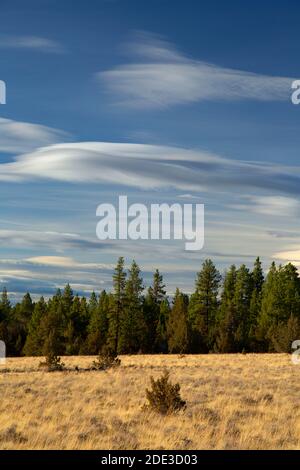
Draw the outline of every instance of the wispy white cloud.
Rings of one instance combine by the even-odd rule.
[[[198,200],[201,199],[199,198],[201,197],[193,194],[183,194],[178,196],[176,196],[180,199],[191,199],[196,200],[194,199]]]
[[[223,67],[186,57],[167,42],[160,40],[155,37],[142,35],[137,42],[129,49],[138,57],[137,61],[119,66],[111,70],[98,73],[97,78],[106,85],[107,89],[112,92],[117,102],[130,106],[146,108],[162,108],[179,104],[185,104],[207,100],[217,101],[232,100],[245,100],[274,101],[289,100],[292,78],[276,76],[271,76]]]
[[[300,201],[297,199],[289,197],[277,195],[275,196],[265,196],[246,196],[247,204],[243,203],[234,205],[231,205],[231,207],[243,210],[247,210],[259,214],[278,217],[297,217],[300,213]]]
[[[42,231],[18,230],[0,230],[0,244],[6,246],[28,248],[43,248],[51,249],[56,252],[62,252],[67,249],[72,249],[72,248],[85,250],[86,249],[100,249],[102,245],[100,241],[95,237],[94,239],[90,238],[84,238],[78,234],[70,233]],[[109,247],[109,242],[106,242],[104,246]]]
[[[141,144],[95,142],[83,142],[52,145],[17,157],[14,162],[0,164],[0,181],[29,181],[37,179],[47,179],[75,183],[93,183],[114,184],[143,189],[168,189],[173,188],[186,191],[206,191],[211,192],[230,191],[231,195],[235,190],[243,188],[244,192],[258,189],[264,192],[268,191],[277,194],[300,195],[300,167],[291,167],[273,164],[239,161],[223,157],[203,151],[190,150],[172,147]]]
[[[19,49],[23,49],[34,50],[43,52],[48,53],[53,53],[60,54],[66,51],[65,47],[57,41],[48,38],[36,36],[30,36],[2,35],[0,38],[0,48]]]
[[[90,263],[84,263],[76,261],[73,257],[57,256],[34,256],[36,257],[26,258],[24,261],[30,264],[41,266],[48,266],[62,268],[86,269],[90,270],[101,269],[109,269],[111,270],[115,268],[113,264],[94,263],[88,262]]]
[[[66,140],[68,136],[67,133],[55,129],[40,125],[6,119],[0,117],[0,152],[13,153],[22,153],[31,151],[39,147],[49,145],[59,141]]]

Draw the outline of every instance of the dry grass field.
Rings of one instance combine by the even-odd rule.
[[[0,449],[7,449],[235,449],[300,449],[300,366],[293,365],[289,355],[247,355],[166,356],[123,356],[121,367],[104,372],[75,370],[75,365],[85,369],[91,364],[93,357],[72,357],[63,359],[70,370],[50,373],[38,369],[39,358],[24,358],[8,359],[6,365],[0,366]],[[170,372],[172,381],[178,381],[181,386],[181,395],[187,402],[187,408],[175,415],[165,417],[141,410],[145,400],[145,388],[149,386],[150,376],[159,377],[166,366]]]

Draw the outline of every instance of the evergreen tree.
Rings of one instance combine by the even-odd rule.
[[[260,345],[260,350],[268,351],[268,346],[267,333],[272,324],[273,313],[276,309],[276,303],[278,284],[278,273],[277,268],[275,262],[272,262],[271,266],[268,273],[263,286],[262,291],[261,311],[258,319],[256,333],[256,338]]]
[[[125,297],[124,308],[120,324],[120,332],[118,348],[118,353],[131,353],[138,352],[139,350],[144,348],[145,342],[145,334],[146,330],[143,313],[143,302],[142,293],[144,288],[143,285],[143,281],[140,274],[140,269],[134,260],[133,260],[129,273],[125,288]]]
[[[4,287],[1,295],[0,302],[0,322],[6,320],[8,320],[11,312],[11,306],[8,295],[6,287]]]
[[[109,309],[109,323],[108,336],[107,343],[108,349],[117,354],[119,344],[120,322],[124,312],[125,285],[126,283],[126,274],[124,270],[124,258],[120,257],[117,264],[113,277],[113,297],[110,302]]]
[[[88,305],[89,315],[90,320],[95,313],[98,307],[98,299],[96,293],[93,291],[90,297]]]
[[[156,330],[155,341],[155,349],[157,352],[168,353],[167,326],[170,314],[170,309],[169,300],[165,299],[160,303],[159,316]]]
[[[23,350],[28,332],[28,329],[34,307],[34,304],[29,293],[26,293],[22,299],[21,303],[16,304],[12,311],[12,312],[8,327],[9,335],[9,343],[13,345],[13,355],[21,355]]]
[[[41,325],[41,333],[43,340],[43,344],[42,351],[43,355],[49,357],[54,356],[58,356],[65,353],[65,346],[64,329],[65,325],[64,318],[64,307],[60,299],[54,297],[50,303],[49,303],[46,315],[42,317],[40,325]]]
[[[160,321],[163,321],[160,310],[161,310],[161,305],[164,300],[166,295],[165,286],[163,283],[163,276],[159,272],[159,270],[156,270],[153,277],[153,284],[149,287],[147,295],[145,299],[144,306],[144,312],[145,320],[147,328],[147,348],[146,348],[148,352],[155,352],[162,339],[161,337],[157,342],[156,338],[159,330],[162,334],[161,326],[163,329],[163,324],[158,325]]]
[[[228,308],[233,304],[234,300],[236,280],[237,274],[237,270],[235,265],[231,265],[229,269],[225,274],[223,285],[219,310],[218,315],[218,321],[222,321],[225,318]]]
[[[188,324],[187,320],[188,300],[187,296],[186,296],[178,290],[180,289],[176,289],[173,305],[171,311],[169,315],[167,327],[168,342],[168,346],[169,352],[174,353],[184,353],[188,351]]]
[[[68,355],[78,355],[81,344],[80,328],[81,320],[81,301],[78,295],[76,295],[69,304],[70,310],[66,312],[66,304],[64,301],[64,312],[66,315],[66,325],[64,333],[65,349],[65,353]]]
[[[270,341],[271,350],[280,353],[284,352],[287,353],[292,353],[291,347],[294,340],[299,340],[300,336],[300,322],[298,317],[291,315],[287,323],[283,322],[280,322],[276,325],[271,326],[268,332],[268,337]]]
[[[74,294],[72,289],[69,283],[65,286],[62,297],[62,303],[65,315],[67,316],[70,314],[73,303],[74,298]]]
[[[290,263],[285,266],[280,266],[277,269],[273,262],[263,287],[262,303],[261,314],[258,321],[257,336],[264,350],[268,347],[272,347],[272,342],[268,341],[274,336],[274,332],[278,329],[279,325],[287,324],[290,317],[299,318],[300,310],[300,283],[297,268]]]
[[[28,356],[38,356],[42,355],[42,352],[44,339],[41,333],[41,322],[47,313],[47,304],[42,296],[39,301],[35,304],[32,316],[29,323],[28,332],[24,348],[24,354]]]
[[[236,286],[237,271],[235,265],[232,265],[225,275],[218,317],[218,325],[216,343],[214,349],[218,352],[226,353],[235,352],[236,348],[236,343],[235,338],[237,326],[237,314],[234,301]]]
[[[105,290],[100,293],[99,302],[97,302],[96,309],[94,307],[91,311],[90,321],[87,329],[88,333],[87,342],[87,350],[89,354],[99,354],[105,345],[107,341],[108,327],[108,320],[110,308],[110,302],[113,302],[112,296],[107,294]]]
[[[252,291],[250,303],[250,308],[249,312],[250,318],[249,341],[249,344],[252,350],[256,350],[256,333],[258,321],[259,316],[261,311],[262,295],[262,291],[264,282],[264,278],[261,261],[257,256],[252,273]]]
[[[230,303],[227,307],[226,313],[224,318],[223,318],[219,327],[218,334],[215,347],[216,352],[225,353],[231,353],[236,352],[237,348],[236,335],[237,326],[236,319],[236,312],[234,304]]]
[[[234,298],[233,300],[236,313],[237,324],[237,328],[235,334],[235,339],[237,344],[240,351],[248,349],[248,338],[251,325],[250,318],[250,305],[252,290],[252,277],[250,272],[248,268],[243,264],[238,269],[236,278]]]
[[[192,339],[192,347],[195,352],[199,352],[204,350],[208,350],[212,347],[215,331],[218,306],[218,293],[221,280],[221,275],[214,265],[212,261],[209,259],[203,263],[201,271],[197,275],[195,293],[192,295],[189,310],[189,321],[191,329]]]

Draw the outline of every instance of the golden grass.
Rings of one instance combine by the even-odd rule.
[[[234,355],[168,356],[123,356],[121,367],[104,372],[92,371],[69,371],[48,373],[37,368],[41,358],[9,358],[5,366],[0,366],[0,449],[230,449],[300,449],[300,366],[293,365],[289,355],[276,355],[238,354]],[[171,380],[180,382],[182,396],[187,402],[187,408],[177,415],[164,417],[141,409],[145,401],[145,388],[149,386],[149,376],[159,377],[166,366],[170,370]],[[88,357],[69,357],[63,359],[69,368],[88,367],[94,358]]]

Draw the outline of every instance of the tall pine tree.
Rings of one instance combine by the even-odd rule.
[[[110,301],[109,310],[109,324],[107,342],[107,348],[117,355],[119,345],[120,323],[122,317],[124,312],[125,287],[126,283],[126,273],[124,269],[124,258],[120,257],[117,264],[113,277],[113,296]]]

